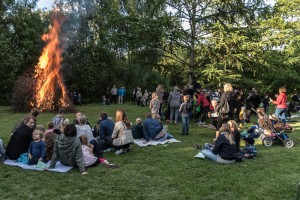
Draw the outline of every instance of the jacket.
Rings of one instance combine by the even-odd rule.
[[[237,148],[236,144],[230,144],[228,138],[227,140],[225,136],[226,132],[225,134],[221,134],[217,139],[215,143],[215,145],[212,151],[214,154],[218,154],[222,159],[229,160],[234,160],[236,158]]]
[[[235,99],[232,93],[232,92],[227,91],[229,92],[224,92],[221,97],[220,102],[216,108],[216,112],[217,110],[218,114],[221,109],[225,104],[225,99],[227,99],[229,106],[230,109],[228,114],[229,118],[229,119],[233,119],[234,110],[235,106]]]
[[[101,139],[106,139],[104,138],[109,137],[111,138],[114,128],[115,125],[113,121],[107,118],[103,119],[102,119],[99,124],[100,126],[99,135]]]
[[[15,131],[11,137],[6,149],[5,153],[10,159],[15,160],[19,158],[21,154],[29,152],[28,151],[28,149],[32,140],[32,135],[33,129],[28,127],[28,126],[23,124],[18,128]]]
[[[144,137],[146,141],[153,140],[154,140],[157,135],[163,130],[163,127],[157,120],[150,117],[148,118],[146,118],[143,123],[143,131]]]
[[[181,96],[180,92],[175,90],[176,91],[171,92],[168,98],[168,102],[171,108],[179,108],[181,104]]]
[[[287,107],[286,102],[287,104],[287,97],[285,93],[280,93],[277,97],[275,101],[273,99],[272,103],[275,104],[276,104],[276,108],[281,108],[286,109]]]
[[[112,137],[114,140],[113,142],[114,146],[121,146],[123,145],[132,143],[134,141],[133,138],[131,128],[127,128],[124,122],[122,121],[118,121],[115,125],[112,135]]]
[[[79,168],[80,172],[84,172],[85,170],[83,162],[83,155],[81,145],[81,143],[78,137],[69,137],[62,134],[63,135],[58,135],[55,141],[53,150],[53,154],[51,160],[51,162],[49,168],[54,168],[58,160],[64,165],[68,166],[77,167]]]
[[[196,107],[198,107],[201,103],[201,107],[206,107],[210,105],[210,103],[207,99],[203,94],[198,94],[197,96],[197,100]]]

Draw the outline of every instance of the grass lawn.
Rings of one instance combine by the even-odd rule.
[[[242,200],[252,200],[256,199],[263,200],[285,199],[289,200],[295,198],[300,180],[300,149],[299,144],[300,131],[298,130],[288,135],[295,141],[295,146],[289,149],[281,145],[275,144],[270,147],[266,147],[257,142],[258,155],[256,159],[248,160],[230,165],[223,165],[206,160],[193,158],[199,152],[192,147],[193,142],[202,145],[206,142],[211,142],[214,135],[214,130],[196,126],[194,122],[192,122],[189,136],[181,136],[181,124],[169,125],[169,132],[182,142],[164,145],[141,148],[133,144],[131,150],[128,154],[116,155],[112,153],[107,153],[103,156],[112,163],[117,163],[121,167],[113,170],[100,166],[88,169],[89,174],[85,176],[81,175],[78,170],[72,170],[67,173],[56,173],[52,172],[23,170],[19,168],[0,165],[0,199],[152,199],[162,199],[231,200],[235,199]],[[111,105],[107,106],[96,104],[83,105],[77,109],[87,115],[91,124],[95,125],[99,112],[106,112],[115,118],[116,109],[121,108],[125,110],[131,122],[135,122],[136,117],[144,117],[149,107],[132,106],[129,102],[123,105]],[[6,145],[10,136],[10,132],[15,123],[23,117],[26,113],[12,113],[9,107],[1,106],[0,111],[0,136]],[[37,117],[37,122],[46,125],[55,114],[51,113],[42,113]],[[66,114],[67,118],[74,119],[74,114]],[[294,123],[294,127],[299,129],[300,123]]]

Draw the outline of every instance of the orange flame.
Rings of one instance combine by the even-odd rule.
[[[62,60],[62,50],[60,46],[59,35],[60,29],[60,25],[58,19],[53,19],[53,24],[51,29],[49,33],[43,35],[42,38],[47,44],[44,48],[42,54],[39,59],[39,63],[35,67],[36,88],[35,95],[35,106],[41,110],[54,110],[55,106],[64,107],[69,107],[66,100],[68,99],[67,92],[63,83],[63,79],[60,73],[61,64]]]

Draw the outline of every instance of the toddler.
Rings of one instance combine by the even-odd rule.
[[[242,127],[246,124],[247,114],[246,108],[243,106],[242,108],[241,106],[241,110],[239,114],[239,118],[240,122],[239,127],[242,128],[244,128]]]
[[[33,140],[30,145],[29,147],[28,154],[29,162],[28,160],[28,165],[33,165],[38,163],[38,161],[42,161],[45,162],[45,158],[46,146],[45,142],[42,140],[41,140],[43,137],[43,131],[36,129],[32,134]]]
[[[211,103],[209,109],[208,116],[211,120],[210,128],[212,128],[216,129],[217,125],[218,113],[216,112],[216,108],[218,105],[218,101],[216,99],[212,99],[214,100],[211,100]]]
[[[86,135],[84,134],[79,137],[81,142],[82,151],[83,155],[82,160],[83,158],[83,163],[85,168],[88,167],[93,167],[99,165],[97,164],[102,164],[110,168],[115,168],[118,166],[114,164],[110,164],[106,159],[102,158],[97,158],[93,153],[93,145],[89,143],[88,144],[88,139]]]
[[[143,131],[142,120],[141,118],[137,118],[136,121],[136,125],[132,126],[132,134],[134,139],[140,139],[144,138]]]

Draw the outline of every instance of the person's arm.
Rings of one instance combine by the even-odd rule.
[[[183,107],[184,103],[183,103],[180,105],[179,112],[182,112],[183,111]]]
[[[116,123],[114,127],[114,129],[111,137],[114,138],[116,138],[118,135],[120,131],[121,127],[120,128],[119,123]]]
[[[32,159],[32,143],[31,141],[28,151],[28,155],[29,159]]]
[[[102,124],[101,126],[101,122],[99,125],[100,126],[99,133],[100,138],[103,139],[105,138],[105,129],[106,129],[103,123]]]
[[[148,132],[148,127],[147,123],[144,123],[143,126],[143,131],[144,137],[146,141],[149,141],[150,137],[149,130]]]
[[[59,146],[58,148],[58,143],[57,138],[54,143],[53,152],[50,164],[49,169],[51,169],[55,168],[56,163],[59,156],[58,153],[59,149],[58,151]]]
[[[79,138],[76,138],[79,140],[74,141],[77,143],[75,149],[75,161],[80,171],[80,173],[86,172],[85,171],[85,170],[82,158],[83,158],[82,148],[80,142]]]
[[[212,151],[214,154],[219,154],[222,149],[221,146],[222,148],[223,142],[222,136],[223,137],[221,134],[217,139],[215,143],[215,145]]]
[[[42,151],[41,158],[39,159],[43,160],[45,158],[46,152],[46,143],[43,141],[42,140],[40,144],[41,146]]]

